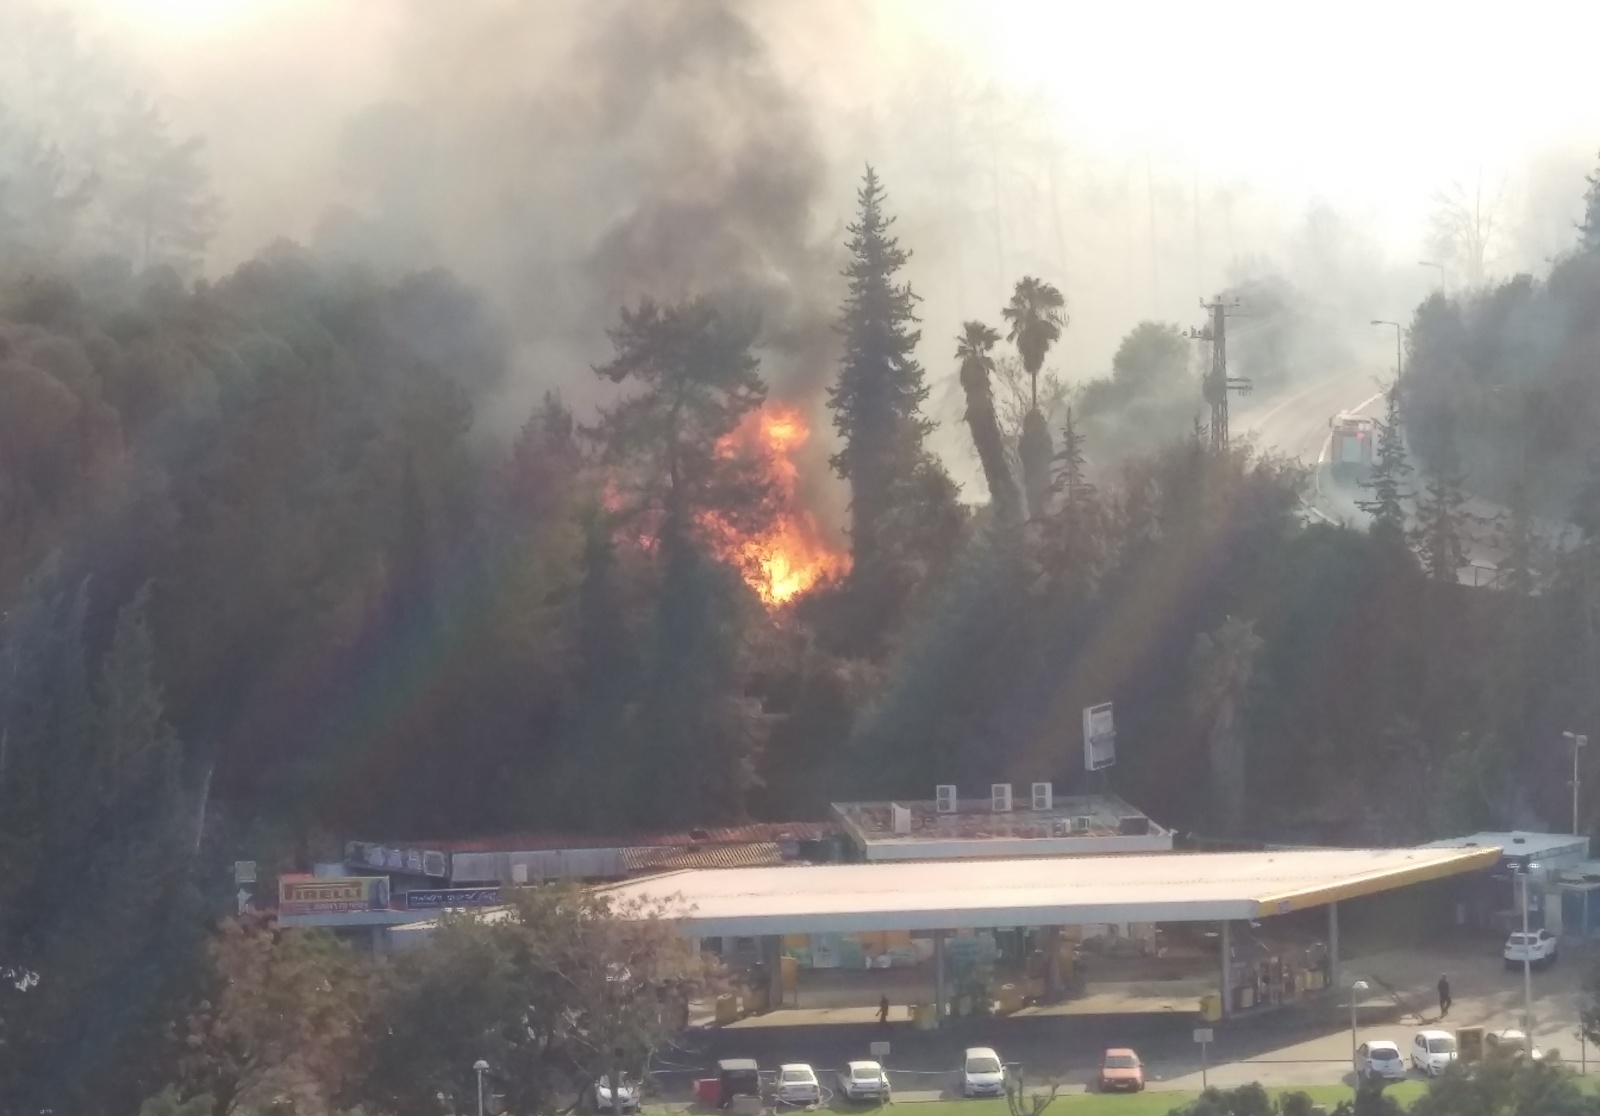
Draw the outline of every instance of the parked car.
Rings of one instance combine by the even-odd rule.
[[[1403,1079],[1407,1076],[1408,1068],[1397,1044],[1387,1040],[1376,1040],[1361,1044],[1356,1053],[1354,1069],[1358,1077],[1369,1080],[1390,1080]]]
[[[596,1082],[593,1090],[595,1110],[600,1113],[613,1112],[618,1105],[623,1113],[637,1113],[640,1106],[640,1091],[638,1083],[631,1081],[625,1074],[620,1077],[620,1083],[614,1098],[609,1075],[602,1075]]]
[[[1003,1095],[1005,1091],[1005,1072],[1003,1064],[994,1050],[989,1048],[969,1048],[965,1052],[961,1073],[962,1096],[970,1097]]]
[[[838,1075],[839,1092],[844,1100],[852,1102],[866,1102],[887,1103],[890,1099],[890,1086],[886,1073],[878,1061],[851,1061]]]
[[[1105,1051],[1098,1076],[1098,1087],[1101,1092],[1124,1091],[1143,1091],[1145,1082],[1142,1063],[1134,1050],[1127,1048],[1112,1048]]]
[[[776,1093],[778,1103],[795,1106],[817,1105],[821,1103],[821,1088],[817,1077],[811,1066],[806,1064],[785,1064],[780,1067],[777,1080]]]
[[[1526,961],[1536,967],[1543,967],[1556,962],[1558,958],[1558,939],[1547,930],[1541,929],[1535,931],[1510,933],[1503,950],[1506,969],[1519,967]]]
[[[1530,1043],[1526,1034],[1519,1029],[1507,1029],[1496,1032],[1490,1032],[1484,1036],[1486,1054],[1514,1057],[1521,1057],[1525,1054],[1533,1060],[1538,1061],[1543,1059],[1543,1051]]]
[[[761,1074],[758,1063],[754,1059],[740,1058],[728,1058],[717,1062],[719,1108],[729,1108],[736,1096],[750,1096],[759,1098],[762,1094]]]
[[[1415,1036],[1411,1047],[1410,1060],[1412,1067],[1429,1076],[1437,1076],[1458,1059],[1457,1039],[1450,1033],[1443,1030],[1421,1030]]]

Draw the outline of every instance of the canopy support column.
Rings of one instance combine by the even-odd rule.
[[[781,936],[767,935],[762,938],[763,959],[766,963],[768,976],[768,1000],[769,1010],[782,1007],[784,1003],[782,941]]]
[[[1061,928],[1056,926],[1045,927],[1043,936],[1047,962],[1045,997],[1048,1002],[1056,1002],[1062,995]]]
[[[1336,989],[1341,985],[1338,909],[1338,904],[1335,900],[1328,905],[1329,922],[1328,939],[1328,976],[1330,987]]]
[[[1224,1020],[1232,1016],[1232,998],[1231,994],[1232,964],[1231,921],[1225,920],[1221,922],[1220,943],[1220,1015]]]
[[[946,1015],[947,997],[946,958],[945,942],[947,931],[937,929],[933,934],[933,956],[935,972],[935,1015],[938,1026],[943,1027]]]

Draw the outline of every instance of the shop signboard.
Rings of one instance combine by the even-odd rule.
[[[308,915],[361,912],[386,909],[389,901],[389,880],[382,877],[342,877],[344,878],[279,879],[279,915]]]
[[[413,890],[406,895],[406,905],[408,910],[431,910],[496,905],[502,902],[502,889],[496,887],[479,888]]]
[[[1083,712],[1083,729],[1085,766],[1087,771],[1097,771],[1115,765],[1115,735],[1112,703],[1106,703],[1086,708]]]
[[[350,840],[345,847],[345,862],[352,867],[375,869],[443,879],[449,875],[449,859],[443,851],[416,848],[389,846]]]

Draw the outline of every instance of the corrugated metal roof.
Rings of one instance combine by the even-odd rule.
[[[623,864],[630,874],[697,869],[770,867],[784,865],[781,847],[775,842],[750,842],[717,844],[686,848],[670,847],[643,847],[624,849],[622,853]]]
[[[559,850],[671,847],[712,844],[742,844],[823,839],[837,834],[840,828],[832,821],[815,822],[755,823],[739,826],[696,829],[685,832],[640,834],[613,836],[561,833],[518,833],[445,841],[411,842],[418,847],[428,847],[450,852],[525,852]]]

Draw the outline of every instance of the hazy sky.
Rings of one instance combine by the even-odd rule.
[[[1353,0],[1335,5],[1264,2],[1074,2],[1070,0],[865,0],[881,28],[902,31],[908,53],[939,43],[987,67],[1002,81],[1044,94],[1072,135],[1107,151],[1151,149],[1195,163],[1205,179],[1240,182],[1289,202],[1323,196],[1372,213],[1384,241],[1401,250],[1416,238],[1433,190],[1455,178],[1516,178],[1531,157],[1552,149],[1600,147],[1600,101],[1592,91],[1593,45],[1600,40],[1600,5],[1583,3],[1387,2]],[[344,41],[304,42],[313,58],[335,44],[345,65],[381,55],[369,51],[398,6],[390,0],[84,0],[86,6],[135,29],[179,76],[292,27]],[[803,9],[818,0],[770,0],[773,7]]]
[[[1198,325],[1197,303],[1249,267],[1279,269],[1336,305],[1328,315],[1377,361],[1389,359],[1366,320],[1405,315],[1437,278],[1422,267],[1435,195],[1456,183],[1501,198],[1493,273],[1537,268],[1569,244],[1587,172],[1600,148],[1600,98],[1592,95],[1593,45],[1600,41],[1600,4],[1437,2],[1118,2],[1066,0],[753,0],[749,4],[787,80],[815,104],[833,176],[814,202],[817,236],[836,246],[852,207],[852,181],[869,158],[884,170],[902,234],[917,253],[910,274],[923,298],[934,417],[958,425],[962,408],[949,341],[967,316],[994,321],[1011,282],[1029,270],[1059,283],[1068,294],[1074,324],[1053,359],[1068,379],[1104,373],[1118,339],[1144,317]],[[462,23],[491,27],[509,11],[583,27],[586,0],[76,0],[141,56],[182,125],[204,133],[228,215],[212,263],[227,268],[279,235],[304,238],[344,187],[337,155],[347,122],[364,106],[394,95],[470,99],[521,65],[501,42],[483,44],[499,65],[477,65],[469,27],[447,51],[430,51],[427,37],[459,11]],[[1032,97],[1060,149],[1059,165],[1018,141],[1019,153],[972,149],[960,186],[941,178],[938,106],[945,82],[971,90],[990,83],[1020,101]],[[1335,213],[1319,243],[1306,216]]]

